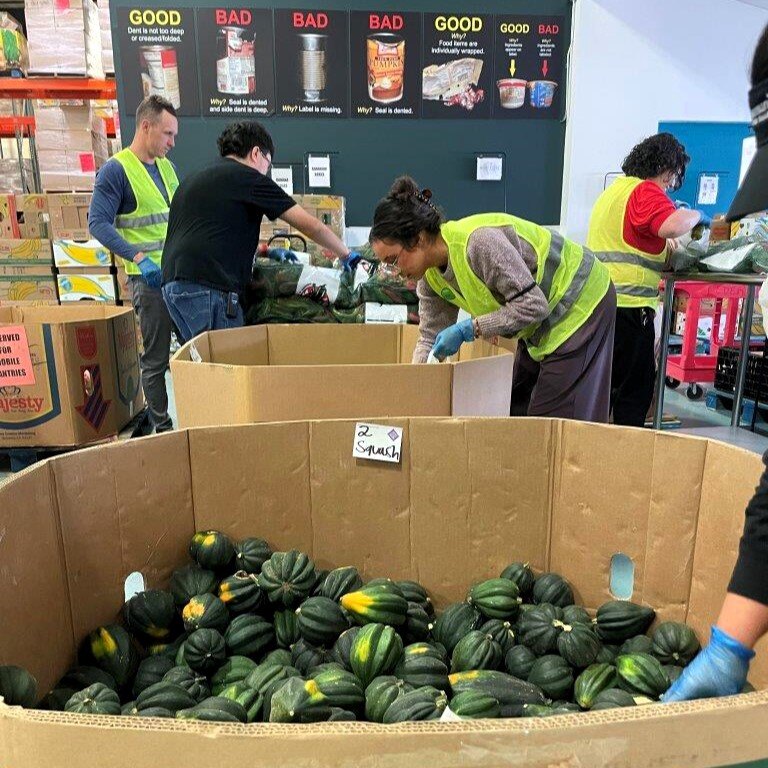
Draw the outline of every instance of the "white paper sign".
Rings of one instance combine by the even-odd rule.
[[[402,428],[366,423],[357,423],[355,427],[355,433],[353,445],[353,458],[392,463],[401,463]]]
[[[273,166],[271,172],[272,179],[287,195],[294,195],[293,180],[293,170],[291,166],[284,166],[279,167]]]
[[[476,181],[498,181],[502,180],[503,161],[501,157],[477,157]]]
[[[744,139],[742,145],[742,152],[740,168],[739,185],[741,185],[751,165],[753,158],[757,151],[757,146],[756,137],[753,135]]]
[[[311,155],[308,158],[308,166],[309,180],[308,184],[310,188],[331,188],[331,180],[330,156],[326,155],[317,156]]]
[[[716,205],[719,188],[719,176],[716,174],[702,174],[699,181],[698,198],[697,205]]]

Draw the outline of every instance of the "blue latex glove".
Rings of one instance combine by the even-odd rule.
[[[712,219],[709,215],[702,211],[697,211],[702,215],[698,223],[704,226],[704,227],[711,228],[712,223]]]
[[[149,287],[158,289],[161,287],[162,279],[162,272],[159,266],[153,262],[150,258],[145,256],[142,260],[137,263],[137,264],[142,276]]]
[[[350,273],[354,272],[362,257],[359,253],[354,251],[350,251],[348,255],[343,261],[343,267],[344,271]]]
[[[662,698],[663,702],[671,702],[738,694],[745,685],[750,662],[756,653],[717,627],[713,626],[709,645],[698,654]]]
[[[285,262],[296,263],[298,259],[295,253],[289,249],[279,248],[269,248],[266,253],[267,258],[283,263]]]
[[[449,327],[438,333],[433,347],[432,352],[437,359],[441,361],[448,357],[456,354],[464,342],[471,342],[475,339],[474,327],[472,319],[466,319]]]

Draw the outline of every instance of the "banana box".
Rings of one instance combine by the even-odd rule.
[[[56,282],[53,274],[24,274],[0,274],[0,306],[7,306],[41,304],[58,304]]]
[[[59,295],[61,303],[76,301],[89,301],[116,302],[117,294],[114,275],[108,272],[104,273],[86,272],[88,273],[60,272],[57,276]]]
[[[51,265],[51,241],[44,239],[0,239],[0,263],[5,264],[12,263],[16,264],[37,265],[49,269]]]
[[[54,264],[59,268],[110,267],[114,264],[113,255],[100,243],[96,240],[89,240],[83,241],[75,240],[55,239],[53,243]]]

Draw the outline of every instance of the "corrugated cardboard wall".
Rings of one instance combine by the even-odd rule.
[[[148,587],[165,586],[172,570],[186,562],[189,539],[195,530],[218,527],[234,537],[263,536],[277,549],[293,547],[312,553],[321,567],[356,564],[367,577],[419,578],[440,604],[463,599],[471,582],[495,575],[511,560],[528,559],[534,568],[559,571],[572,581],[579,599],[593,609],[607,598],[610,557],[619,550],[633,558],[636,570],[634,599],[648,601],[665,618],[688,618],[704,639],[725,591],[743,521],[743,511],[761,471],[759,457],[735,449],[686,438],[573,423],[532,419],[465,420],[445,419],[389,419],[405,429],[402,467],[352,460],[353,421],[269,424],[195,430],[71,453],[40,465],[0,489],[0,608],[5,631],[0,634],[0,662],[27,664],[46,690],[74,659],[75,646],[89,630],[120,615],[125,577],[133,571],[143,572]],[[759,656],[753,680],[768,682]]]

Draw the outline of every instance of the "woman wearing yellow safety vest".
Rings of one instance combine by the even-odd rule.
[[[689,158],[683,145],[670,133],[660,133],[646,139],[632,149],[621,167],[625,175],[615,180],[599,197],[592,211],[586,244],[608,267],[617,292],[617,314],[612,371],[611,404],[614,424],[642,427],[653,398],[655,375],[655,340],[654,317],[658,302],[660,274],[665,267],[675,239],[690,232],[702,219],[702,214],[675,204],[666,194],[667,190],[677,191],[682,186]]]
[[[584,248],[539,225],[502,213],[481,214],[454,221],[444,221],[428,190],[421,191],[410,177],[400,177],[376,208],[370,240],[378,259],[397,266],[404,275],[418,280],[420,335],[413,362],[425,362],[431,350],[438,360],[456,354],[462,343],[478,338],[515,337],[519,338],[510,411],[512,415],[552,416],[602,422],[608,421],[611,366],[616,300],[606,267]],[[471,317],[457,322],[459,309],[465,310]]]

